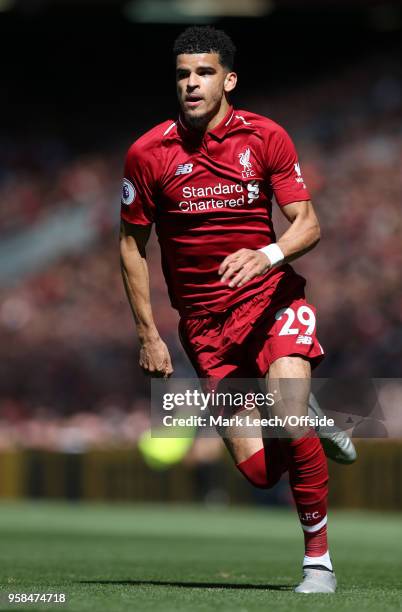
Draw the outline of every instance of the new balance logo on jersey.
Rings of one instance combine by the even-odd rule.
[[[185,164],[179,164],[175,173],[175,176],[179,175],[183,175],[191,173],[193,168],[193,164],[192,163],[189,163]]]
[[[258,199],[259,195],[259,185],[257,181],[251,181],[247,183],[248,197],[248,202],[249,204],[253,203],[253,201]]]
[[[238,155],[240,163],[243,167],[242,176],[243,179],[255,176],[255,173],[252,168],[252,164],[250,161],[250,154],[251,156],[250,148],[248,148],[243,152],[242,152]]]
[[[305,186],[303,177],[301,175],[301,171],[299,163],[297,163],[293,165],[297,176],[296,177],[296,182],[301,183],[303,183],[303,187],[306,188]]]

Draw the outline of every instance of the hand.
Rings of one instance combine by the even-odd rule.
[[[221,264],[218,273],[222,275],[221,282],[225,282],[231,279],[229,283],[229,288],[240,287],[250,280],[267,272],[271,265],[269,258],[265,254],[260,251],[243,248],[226,257]]]
[[[173,369],[169,352],[166,344],[159,338],[151,340],[143,340],[140,351],[140,357],[139,364],[145,373],[155,377],[159,377],[168,378],[173,373]]]

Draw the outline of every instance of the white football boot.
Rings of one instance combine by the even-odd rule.
[[[297,593],[335,593],[337,583],[335,574],[329,570],[306,566],[303,569],[303,581],[293,590]]]
[[[354,444],[348,435],[341,429],[335,425],[330,427],[317,425],[315,430],[320,438],[321,443],[326,456],[336,462],[342,464],[351,464],[357,459],[357,453]],[[321,418],[325,416],[313,394],[310,392],[308,407],[308,413],[311,418],[317,417]]]

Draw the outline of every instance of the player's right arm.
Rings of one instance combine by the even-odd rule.
[[[156,214],[156,180],[159,164],[152,147],[152,143],[148,144],[146,139],[142,138],[129,149],[126,160],[122,195],[121,216],[120,252],[122,276],[127,296],[134,318],[140,343],[140,365],[143,370],[151,375],[168,377],[172,374],[173,370],[168,348],[159,335],[152,312],[150,293],[148,268],[146,258],[146,246]]]
[[[140,365],[143,370],[151,375],[169,377],[173,371],[171,360],[167,346],[162,340],[158,332],[153,316],[150,297],[149,278],[145,247],[149,237],[151,229],[151,225],[137,226],[121,220],[120,245],[121,270],[127,297],[133,314],[141,347],[140,352]]]

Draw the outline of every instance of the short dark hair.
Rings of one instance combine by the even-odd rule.
[[[180,54],[215,53],[219,54],[220,64],[230,70],[233,70],[236,49],[234,44],[230,37],[222,30],[218,30],[211,26],[192,26],[183,31],[175,40],[173,48],[173,53],[175,58]]]

